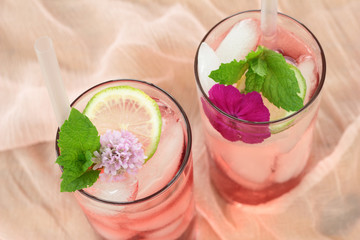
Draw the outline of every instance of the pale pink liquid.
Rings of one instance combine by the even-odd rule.
[[[219,194],[231,203],[259,204],[267,202],[280,196],[294,188],[301,180],[306,172],[311,149],[313,133],[318,107],[318,100],[296,117],[290,119],[273,125],[289,126],[288,128],[272,135],[261,143],[257,144],[249,144],[241,141],[233,142],[226,140],[210,123],[203,110],[201,112],[202,122],[205,134],[205,139],[209,154],[210,174],[212,182]],[[315,58],[314,54],[306,44],[292,33],[282,28],[278,28],[278,42],[273,42],[269,47],[283,54],[287,60],[295,65],[304,60]],[[319,73],[314,69],[314,77],[308,87],[309,95],[307,100],[310,99],[317,87],[319,80]],[[229,30],[215,38],[213,36],[208,44],[215,50],[219,45],[229,31]]]
[[[137,175],[138,181],[136,185],[135,191],[136,198],[128,201],[124,200],[108,199],[96,195],[96,191],[92,192],[92,188],[86,189],[83,192],[79,191],[75,192],[75,196],[92,226],[100,235],[106,239],[120,240],[131,239],[193,239],[195,226],[195,207],[193,195],[193,170],[191,153],[185,168],[182,164],[185,158],[187,149],[188,142],[185,124],[180,112],[176,108],[175,104],[168,99],[163,101],[158,99],[162,96],[156,95],[153,97],[159,105],[162,117],[163,124],[161,136],[157,151],[151,159],[145,164]],[[79,109],[88,101],[88,96],[76,103]],[[139,88],[144,87],[143,84],[137,85],[131,82],[126,83],[118,82],[122,85],[128,85]],[[99,199],[95,199],[86,195],[86,191]],[[146,89],[151,93],[158,94],[159,91]],[[164,190],[164,187],[171,182],[173,183]],[[107,85],[113,85],[117,85],[116,82]],[[105,201],[117,202],[119,203],[110,203]],[[174,133],[177,138],[175,142],[174,138]],[[97,93],[96,88],[92,93]]]
[[[311,149],[312,137],[315,121],[315,117],[304,119],[297,123],[299,126],[292,127],[274,137],[272,136],[260,144],[249,144],[241,142],[231,142],[224,139],[211,125],[202,111],[202,116],[205,129],[205,137],[210,159],[210,173],[212,182],[220,194],[227,200],[234,203],[238,202],[248,204],[257,204],[266,202],[282,195],[290,190],[298,184],[302,178],[307,165]],[[290,135],[292,139],[286,140]]]
[[[109,209],[103,206],[97,206],[78,194],[77,195],[78,200],[89,221],[96,231],[106,239],[181,239],[192,239],[194,232],[195,219],[194,218],[194,202],[192,189],[193,179],[190,173],[193,170],[189,168],[187,172],[180,179],[172,193],[165,193],[159,196],[154,202],[146,204],[124,206],[123,208],[118,208],[114,206]]]

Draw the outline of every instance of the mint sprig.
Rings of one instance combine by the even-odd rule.
[[[237,82],[249,67],[249,64],[244,60],[240,60],[239,62],[235,60],[231,62],[226,64],[221,64],[218,70],[212,71],[209,76],[209,77],[213,79],[217,82],[221,84],[227,85],[231,85]]]
[[[57,158],[56,163],[63,167],[61,187],[61,192],[71,192],[88,187],[94,184],[98,178],[100,171],[98,170],[93,170],[90,168],[93,164],[92,157],[92,152],[100,150],[100,138],[96,128],[87,117],[74,108],[72,108],[69,117],[60,128],[58,143],[60,150],[60,156]]]
[[[235,83],[245,74],[246,78],[245,83],[245,93],[256,91],[260,93],[276,106],[287,111],[296,111],[303,107],[303,99],[298,94],[300,90],[294,71],[291,70],[283,55],[267,48],[262,46],[259,46],[256,51],[253,51],[248,54],[244,60],[237,61],[235,60],[229,63],[221,64],[219,69],[212,71],[209,77],[220,84],[231,85]]]

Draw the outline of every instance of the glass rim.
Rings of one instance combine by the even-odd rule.
[[[192,138],[191,128],[190,123],[186,114],[184,110],[174,97],[173,97],[167,92],[154,84],[145,81],[133,79],[115,79],[113,80],[109,80],[98,84],[91,87],[79,95],[70,105],[71,106],[75,103],[84,95],[92,90],[96,88],[110,83],[123,82],[133,82],[143,84],[148,86],[154,88],[167,96],[175,105],[179,110],[184,120],[186,129],[187,137],[188,138],[183,141],[187,140],[186,149],[182,155],[182,162],[174,177],[164,186],[159,190],[148,196],[138,199],[131,201],[125,202],[111,201],[102,199],[95,196],[87,192],[82,189],[77,191],[89,198],[95,201],[113,205],[130,205],[142,203],[152,199],[156,197],[164,192],[172,186],[179,178],[187,166],[191,156]],[[57,156],[59,156],[59,148],[57,142],[59,137],[59,133],[60,129],[58,127],[57,131],[55,144],[56,152]]]
[[[305,110],[316,100],[320,93],[323,87],[325,79],[326,71],[326,63],[325,56],[324,52],[320,43],[316,37],[304,24],[292,17],[282,13],[278,11],[278,16],[284,17],[294,21],[294,22],[302,27],[312,36],[316,43],[319,48],[321,57],[322,67],[322,71],[321,75],[319,79],[319,83],[313,95],[310,99],[302,108],[295,112],[283,118],[277,119],[275,120],[262,122],[250,121],[237,118],[223,111],[213,104],[212,102],[204,91],[202,87],[198,72],[198,60],[199,50],[201,45],[208,37],[213,31],[215,29],[221,24],[229,19],[242,14],[251,13],[260,13],[262,10],[248,10],[246,11],[242,11],[229,16],[223,19],[214,25],[206,34],[201,41],[198,47],[196,52],[194,64],[194,68],[196,83],[199,88],[202,95],[205,99],[207,103],[219,113],[225,117],[229,118],[234,121],[251,125],[263,125],[274,124],[282,122],[292,118],[296,116]]]

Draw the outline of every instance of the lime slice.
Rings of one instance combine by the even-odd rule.
[[[92,122],[96,127],[99,133],[102,134],[109,130],[126,130],[134,134],[143,145],[145,156],[147,156],[146,161],[152,157],[156,150],[160,139],[162,122],[161,115],[158,104],[149,96],[141,90],[128,86],[118,86],[107,88],[97,93],[91,98],[83,112]]]
[[[245,91],[245,87],[246,77],[244,74],[236,84],[236,88],[242,93]]]
[[[275,106],[269,102],[268,103],[267,99],[263,98],[265,106],[269,109],[270,113],[270,121],[271,121],[284,118],[296,112],[293,111],[287,111],[283,109],[280,109]],[[306,94],[307,89],[306,82],[300,70],[296,67],[290,64],[288,64],[289,68],[295,73],[296,80],[297,79],[300,91],[297,95],[304,101]],[[283,123],[279,123],[271,125],[270,128],[271,133],[274,134],[282,131],[290,127],[293,120],[290,120]]]
[[[295,73],[295,76],[298,82],[299,87],[300,89],[300,93],[297,94],[302,98],[300,99],[304,100],[305,98],[307,89],[306,82],[306,81],[301,72],[298,68],[293,65],[289,64],[288,64],[290,69]]]

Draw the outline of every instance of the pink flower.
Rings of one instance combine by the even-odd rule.
[[[95,170],[100,168],[104,168],[104,174],[114,176],[112,177],[120,176],[126,172],[130,174],[136,173],[142,166],[146,157],[142,148],[142,144],[138,140],[131,132],[123,130],[120,132],[115,130],[111,131],[109,130],[100,137],[100,152],[94,151],[94,158],[92,159],[95,164],[93,168]]]
[[[227,86],[219,84],[215,84],[209,91],[209,99],[214,105],[224,112],[236,118],[252,122],[265,122],[269,121],[270,117],[269,111],[263,103],[261,96],[258,92],[251,92],[247,94],[243,94],[237,89],[231,85]],[[271,135],[268,124],[253,124],[234,120],[229,118],[213,109],[204,99],[201,99],[204,110],[205,113],[213,127],[225,138],[230,141],[236,141],[240,140],[247,143],[259,143]]]

